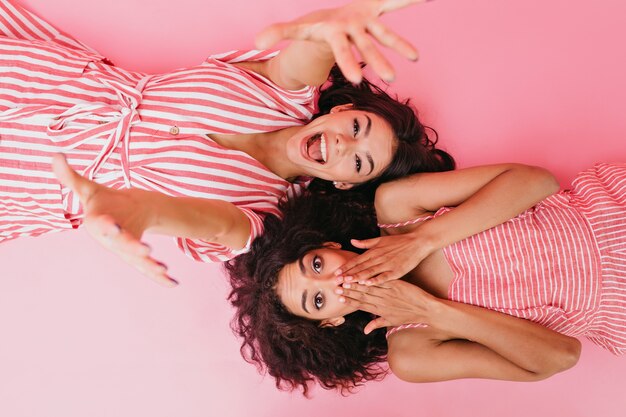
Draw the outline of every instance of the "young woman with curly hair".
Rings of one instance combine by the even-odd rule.
[[[352,45],[360,45],[363,58],[383,79],[393,78],[393,69],[375,46],[378,41],[412,60],[417,55],[412,45],[379,23],[379,15],[420,1],[361,0],[342,7],[311,13],[291,22],[273,25],[261,33],[257,41],[264,48],[286,38],[295,40],[277,54],[269,51],[238,51],[213,56],[197,66],[154,75],[124,70],[11,0],[0,0],[0,176],[0,241],[75,228],[85,224],[93,236],[149,276],[166,285],[176,284],[139,240],[146,230],[172,235],[186,254],[200,261],[224,261],[246,250],[251,240],[262,232],[263,216],[278,213],[277,204],[285,196],[298,193],[314,178],[342,191],[363,184],[374,184],[414,172],[436,170],[453,160],[444,152],[437,150],[408,102],[395,100],[379,88],[362,79],[360,66],[351,52]],[[51,173],[52,154],[63,152],[68,159],[56,158],[57,180]],[[336,62],[343,72],[333,70]]]
[[[253,242],[252,251],[227,265],[233,286],[231,301],[237,310],[233,328],[243,338],[242,355],[275,376],[278,387],[307,389],[313,381],[327,388],[350,389],[365,381],[385,376],[385,359],[396,376],[410,382],[435,381],[463,378],[484,378],[526,381],[542,379],[573,366],[579,358],[580,342],[572,336],[584,336],[617,355],[626,351],[626,323],[623,312],[626,308],[626,166],[603,164],[579,174],[571,190],[556,193],[556,180],[543,169],[513,165],[496,165],[432,174],[418,174],[383,185],[376,193],[376,211],[384,236],[357,242],[345,237],[369,238],[377,233],[362,206],[320,203],[311,197],[286,208],[284,223],[268,218],[268,235]],[[335,272],[370,263],[370,270],[390,271],[394,260],[382,260],[380,248],[406,254],[400,263],[411,271],[402,279],[367,285],[368,271],[353,281]],[[350,243],[378,248],[359,256],[351,250]],[[358,215],[351,223],[352,212]],[[324,217],[316,222],[317,213]]]

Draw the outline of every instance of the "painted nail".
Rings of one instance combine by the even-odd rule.
[[[348,289],[352,288],[351,287],[351,284],[349,283],[344,283],[343,286],[343,288]]]
[[[339,302],[341,303],[345,303],[345,301],[346,301],[344,297],[342,296],[343,297],[339,297]]]
[[[337,288],[334,290],[335,294],[343,294],[343,289],[341,288]]]

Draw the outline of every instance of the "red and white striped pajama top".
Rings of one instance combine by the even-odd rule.
[[[188,196],[226,200],[238,206],[250,219],[252,232],[250,241],[261,232],[263,214],[278,214],[277,203],[286,195],[300,192],[303,184],[292,184],[277,176],[245,153],[224,148],[212,141],[206,134],[228,134],[268,132],[307,123],[315,108],[317,89],[308,87],[298,91],[286,91],[258,74],[236,67],[231,63],[267,59],[273,54],[266,51],[239,51],[213,56],[198,66],[155,75],[127,71],[110,64],[105,58],[9,0],[0,0],[0,241],[78,227],[81,223],[82,213],[77,197],[58,183],[51,170],[51,156],[58,151],[66,154],[69,163],[80,173],[110,188],[133,187],[161,192],[173,196]],[[200,240],[177,239],[179,245],[189,256],[201,261],[224,261],[241,252]]]
[[[626,164],[618,165],[601,164],[580,174],[574,181],[571,189],[549,197],[533,208],[501,225],[444,248],[445,257],[455,275],[449,287],[448,299],[483,307],[536,322],[561,333],[572,336],[583,336],[616,354],[626,353]],[[396,327],[390,332],[423,325],[417,324]],[[451,209],[443,208],[434,215],[441,215]]]

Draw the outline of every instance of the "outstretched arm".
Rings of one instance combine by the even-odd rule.
[[[402,330],[389,336],[388,361],[395,374],[402,379],[412,382],[428,382],[464,378],[483,378],[524,381],[539,380],[570,368],[578,362],[581,345],[577,339],[564,335],[532,322],[479,307],[436,298],[412,284],[402,281],[394,281],[369,287],[351,284],[349,289],[343,289],[345,302],[358,308],[381,316],[366,326],[367,333],[376,328],[412,323],[424,323],[427,327]]]
[[[363,61],[371,65],[373,71],[386,81],[391,81],[394,77],[393,67],[378,49],[377,43],[394,50],[409,59],[417,60],[417,51],[411,44],[381,23],[378,19],[382,14],[403,8],[427,0],[358,0],[341,7],[316,11],[289,22],[273,24],[258,34],[256,41],[258,48],[268,48],[282,40],[290,39],[294,41],[274,58],[264,62],[249,62],[241,65],[264,75],[282,87],[293,90],[308,86],[319,86],[326,81],[331,68],[336,62],[348,80],[354,83],[360,83],[362,76],[359,60],[353,53],[353,47],[357,49]]]
[[[54,172],[61,183],[70,188],[79,196],[84,212],[84,224],[89,233],[106,248],[114,252],[145,275],[166,286],[173,286],[178,283],[168,276],[166,266],[151,257],[149,247],[139,241],[145,231],[180,237],[197,238],[224,245],[236,249],[244,248],[250,233],[249,219],[233,204],[224,201],[185,197],[172,197],[159,193],[136,189],[113,190],[100,185],[77,174],[68,164],[62,154],[56,154],[53,161]]]
[[[343,281],[366,281],[371,285],[402,277],[416,266],[430,254],[439,249],[495,226],[519,214],[558,190],[558,184],[552,174],[541,168],[517,164],[499,164],[444,172],[415,174],[380,186],[376,194],[376,210],[380,224],[395,224],[427,215],[445,206],[457,208],[435,218],[415,225],[391,229],[392,235],[360,242],[355,241],[355,246],[370,249],[344,265],[337,273],[339,283]]]

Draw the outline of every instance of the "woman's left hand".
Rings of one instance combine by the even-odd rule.
[[[418,228],[413,232],[396,235],[386,236],[365,240],[352,240],[352,244],[356,247],[369,250],[350,260],[335,271],[337,284],[354,281],[368,285],[375,285],[401,278],[413,269],[433,251],[431,245],[421,237]]]
[[[397,280],[377,286],[368,286],[347,283],[337,289],[341,296],[340,301],[350,306],[380,316],[366,325],[364,332],[368,334],[378,328],[414,323],[420,323],[428,325],[433,314],[439,304],[438,299],[415,285],[403,281]]]
[[[413,4],[424,2],[428,0],[359,0],[341,7],[316,11],[288,22],[274,24],[266,28],[257,35],[256,40],[257,47],[265,49],[274,45],[279,41],[288,39],[318,42],[327,44],[334,55],[337,64],[347,79],[354,83],[360,83],[362,76],[361,65],[352,51],[353,45],[359,52],[363,61],[370,65],[375,73],[387,81],[392,81],[395,75],[392,66],[379,50],[376,43],[392,49],[411,60],[417,60],[418,54],[414,46],[380,22],[378,18],[385,13],[403,8]]]

